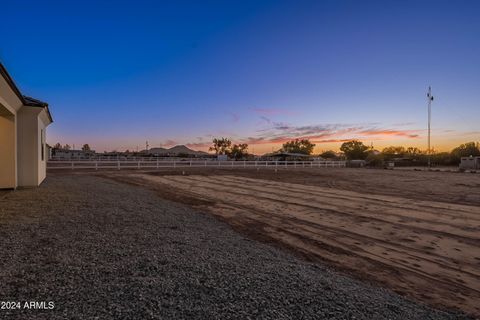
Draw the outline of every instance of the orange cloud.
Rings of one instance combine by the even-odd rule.
[[[375,130],[368,130],[360,131],[360,133],[366,135],[370,136],[375,135],[398,136],[400,137],[415,138],[419,137],[419,133],[418,135],[419,130],[395,130],[389,129],[385,130],[379,129],[380,130],[373,129]]]

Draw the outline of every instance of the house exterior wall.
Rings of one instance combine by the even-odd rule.
[[[43,108],[37,119],[38,125],[37,129],[38,153],[37,163],[38,169],[38,173],[37,186],[46,178],[46,165],[48,158],[48,154],[46,144],[47,129],[45,128],[51,123],[47,117],[46,112]]]
[[[0,188],[15,188],[18,186],[38,186],[46,175],[46,150],[45,145],[46,133],[45,129],[52,121],[47,104],[32,98],[29,98],[22,95],[7,72],[0,62]]]
[[[18,135],[18,186],[37,186],[39,183],[39,159],[39,138],[38,131],[39,133],[38,116],[41,110],[38,108],[22,108],[18,113],[17,133]]]
[[[17,188],[17,183],[16,148],[16,119],[14,115],[2,114],[4,115],[0,115],[0,189],[9,188]]]
[[[6,80],[0,76],[0,188],[16,188],[18,184],[17,181],[17,153],[16,112],[23,106],[22,102],[11,89]]]
[[[12,114],[15,115],[18,110],[23,106],[22,102],[15,94],[11,89],[3,77],[0,76],[0,104]]]

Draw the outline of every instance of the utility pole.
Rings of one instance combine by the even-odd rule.
[[[148,154],[149,146],[148,141],[146,141],[146,151]]]
[[[429,86],[427,94],[428,106],[428,146],[427,150],[428,160],[428,167],[430,170],[431,166],[431,105],[434,98],[431,92],[431,87]]]

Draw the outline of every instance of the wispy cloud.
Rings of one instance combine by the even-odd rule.
[[[230,116],[231,120],[233,123],[237,123],[240,119],[240,117],[237,113],[233,112],[228,112],[229,116]]]
[[[297,114],[299,113],[291,110],[279,108],[254,108],[252,109],[256,114],[269,116],[278,115],[290,115]]]
[[[414,122],[401,122],[397,123],[391,124],[396,127],[403,126],[410,126],[418,124]]]
[[[235,143],[247,143],[251,145],[272,144],[281,144],[294,139],[308,139],[317,145],[327,143],[340,143],[354,139],[365,140],[369,141],[376,140],[387,140],[395,138],[410,139],[417,139],[424,130],[408,129],[403,130],[393,125],[389,127],[380,126],[379,123],[352,123],[346,124],[338,123],[326,124],[304,125],[299,126],[281,122],[273,122],[267,116],[264,122],[268,125],[264,128],[256,130],[254,135],[236,138],[232,137]],[[211,144],[210,139],[205,138],[203,141],[197,138],[197,142],[187,144],[187,146],[194,148],[207,149]]]
[[[392,126],[392,128],[378,127],[378,123],[356,124],[326,124],[312,125],[296,126],[281,122],[277,122],[269,121],[270,126],[257,130],[257,136],[245,138],[243,142],[255,144],[268,143],[282,143],[294,139],[308,139],[316,143],[344,142],[353,139],[370,139],[374,138],[380,140],[391,137],[397,137],[413,139],[419,137],[420,130],[403,130]]]
[[[271,119],[265,116],[261,116],[260,118],[264,121],[269,124],[272,122]]]

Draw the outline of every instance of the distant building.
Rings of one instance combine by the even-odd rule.
[[[65,160],[84,159],[88,159],[95,158],[96,154],[94,150],[85,151],[83,150],[71,150],[59,149],[56,149],[52,150],[52,158],[58,160]]]
[[[299,153],[279,152],[272,152],[274,153],[269,153],[262,156],[262,158],[267,159],[277,160],[284,161],[299,161],[312,160],[312,156],[305,154]]]
[[[366,160],[348,160],[347,163],[347,167],[365,167],[366,165]]]
[[[472,157],[463,157],[461,158],[461,162],[459,168],[462,170],[480,170],[480,157],[474,157],[470,156]]]
[[[46,140],[46,129],[53,121],[47,103],[22,95],[20,91],[8,73],[4,66],[0,63],[0,189],[9,188],[15,188],[19,186],[37,186],[43,181],[46,176],[46,163],[47,159]]]
[[[220,161],[227,161],[229,160],[228,155],[219,155],[221,154],[217,155],[217,160]]]

